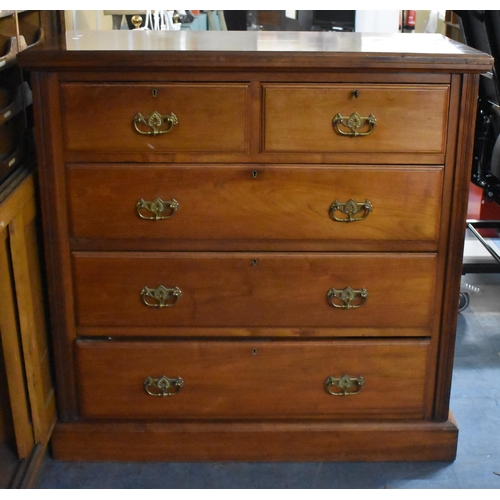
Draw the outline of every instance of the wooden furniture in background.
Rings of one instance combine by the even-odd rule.
[[[50,354],[47,335],[45,306],[46,296],[39,259],[40,245],[34,177],[26,172],[19,172],[4,191],[0,193],[0,296],[0,331],[8,395],[2,386],[4,403],[3,412],[9,427],[4,426],[2,452],[6,457],[8,450],[13,451],[12,442],[15,441],[15,454],[21,461],[12,471],[17,470],[13,485],[19,487],[32,485],[56,420],[54,392],[51,377]]]
[[[28,487],[33,485],[55,421],[55,402],[51,379],[50,354],[47,336],[46,293],[40,256],[42,251],[39,227],[37,185],[34,177],[35,157],[30,83],[17,64],[18,54],[35,46],[44,39],[50,39],[61,31],[59,11],[0,11],[0,339],[0,487]]]
[[[286,12],[283,10],[257,10],[255,11],[248,11],[248,15],[250,20],[250,24],[255,23],[261,29],[265,31],[279,31],[284,30],[286,18]]]
[[[437,35],[375,35],[318,32],[132,33],[114,31],[67,33],[65,47],[49,44],[21,55],[21,63],[33,73],[41,188],[58,385],[59,419],[53,438],[54,457],[66,460],[434,460],[454,460],[458,430],[448,412],[478,77],[491,66],[491,57]]]
[[[459,23],[459,19],[453,11],[447,10],[445,14],[445,35],[450,38],[457,41],[462,43],[464,42]]]

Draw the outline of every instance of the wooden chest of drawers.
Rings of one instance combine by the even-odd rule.
[[[67,33],[65,49],[49,45],[25,54],[20,62],[33,71],[42,193],[60,412],[53,440],[55,456],[62,459],[149,460],[452,460],[455,455],[458,430],[448,412],[468,181],[478,76],[491,65],[490,57],[435,35],[370,36],[352,33]]]

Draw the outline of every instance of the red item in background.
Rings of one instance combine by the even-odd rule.
[[[467,218],[477,220],[500,220],[500,205],[494,202],[485,199],[484,190],[472,183],[470,185]]]
[[[414,10],[409,10],[405,11],[405,27],[410,28],[415,28],[416,16],[416,11]]]

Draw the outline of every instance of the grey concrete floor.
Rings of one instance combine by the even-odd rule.
[[[472,294],[469,308],[460,314],[458,319],[456,351],[451,399],[451,408],[460,430],[457,457],[453,463],[432,462],[366,463],[78,463],[56,461],[47,456],[41,473],[39,488],[71,488],[162,489],[187,488],[218,489],[231,488],[248,489],[252,488],[337,489],[345,488],[394,489],[500,489],[500,275],[466,275],[463,281],[479,287],[480,291]]]

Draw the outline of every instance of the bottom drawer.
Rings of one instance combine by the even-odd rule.
[[[354,419],[374,416],[385,418],[423,418],[425,413],[425,384],[429,340],[287,341],[104,341],[82,340],[77,342],[81,411],[83,417],[136,418],[323,418],[349,417]]]

